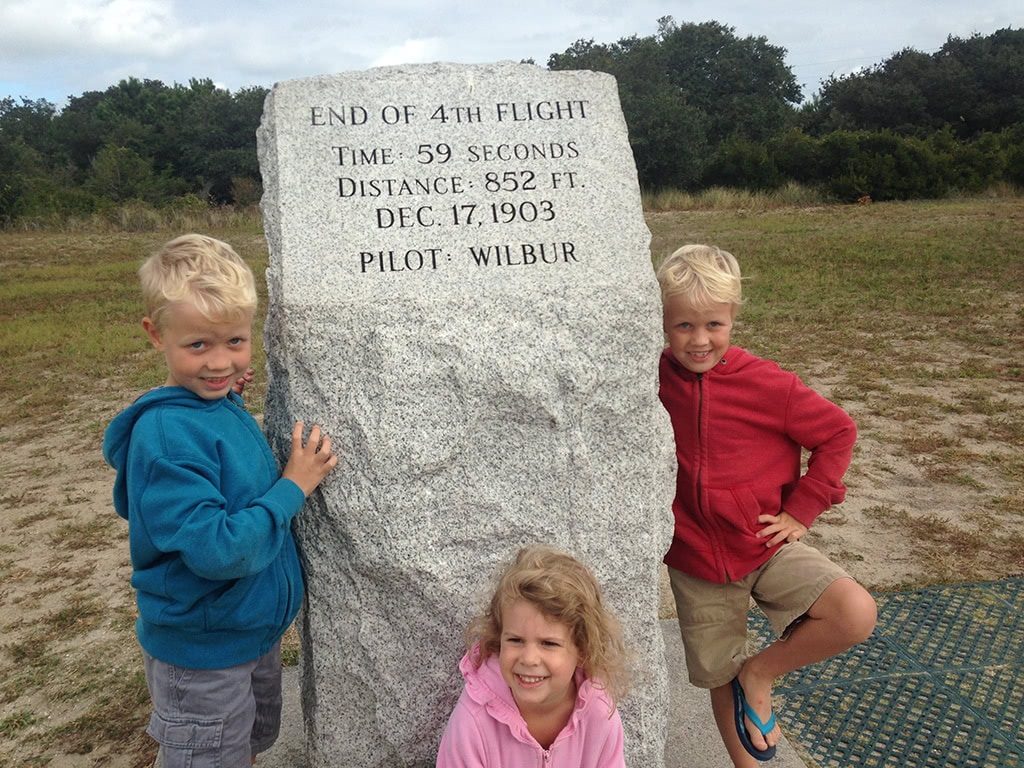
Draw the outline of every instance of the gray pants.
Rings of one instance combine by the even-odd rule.
[[[146,732],[161,745],[157,764],[163,768],[242,768],[251,765],[252,756],[267,749],[276,741],[280,728],[282,706],[280,647],[279,641],[267,654],[253,661],[225,669],[200,670],[177,667],[158,660],[143,652],[146,679],[154,709]]]

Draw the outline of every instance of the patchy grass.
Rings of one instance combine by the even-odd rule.
[[[653,255],[660,258],[686,242],[712,242],[738,255],[748,280],[734,341],[793,370],[855,414],[862,437],[849,475],[850,498],[810,532],[845,566],[867,582],[898,558],[911,564],[889,587],[992,578],[1024,572],[1024,365],[1019,353],[1024,331],[1024,264],[1018,250],[1024,235],[1024,202],[1019,197],[834,207],[802,198],[800,189],[772,198],[707,194],[701,201],[660,200],[648,213]],[[0,478],[0,765],[53,766],[68,764],[134,768],[152,764],[154,746],[142,732],[150,712],[136,643],[125,525],[109,511],[110,477],[98,454],[99,437],[111,416],[139,393],[164,380],[163,360],[145,342],[135,271],[142,258],[181,231],[97,231],[80,222],[61,231],[0,232],[0,357],[0,444],[5,456]],[[231,243],[253,268],[261,288],[267,260],[264,237],[250,222],[223,219],[196,228]],[[256,353],[257,382],[246,399],[259,412],[265,388],[264,356]],[[293,628],[283,640],[284,663],[296,664],[301,647]]]
[[[30,630],[23,640],[5,644],[2,649],[16,663],[44,659],[52,642],[59,640],[66,640],[85,633],[97,626],[102,618],[101,604],[95,596],[87,594],[71,594],[64,606],[48,613],[38,620],[29,623]]]
[[[47,232],[0,232],[0,264],[5,278],[0,287],[0,353],[10,374],[0,378],[0,401],[13,405],[0,412],[0,426],[15,418],[41,424],[70,406],[75,394],[95,389],[97,376],[111,380],[113,387],[97,393],[108,400],[123,398],[126,392],[143,390],[161,382],[165,376],[162,357],[149,349],[139,323],[143,314],[136,275],[140,261],[177,233],[164,231],[152,233],[75,234]],[[246,230],[210,233],[231,243],[260,277],[265,273],[266,247],[261,233]]]
[[[984,510],[973,510],[954,521],[926,512],[915,512],[903,507],[889,506],[874,506],[865,510],[865,515],[885,530],[894,529],[902,531],[913,543],[914,555],[929,574],[931,583],[974,581],[990,578],[989,563],[993,561],[1002,563],[1008,573],[1024,573],[1024,530],[1020,524],[1019,511],[1016,522],[1007,522],[1004,517]]]
[[[52,544],[66,551],[69,550],[90,549],[104,544],[111,539],[111,531],[117,524],[113,516],[109,518],[95,518],[81,523],[67,523],[60,526],[49,537]]]
[[[0,736],[7,738],[14,736],[19,732],[33,725],[36,721],[36,717],[32,712],[26,711],[18,711],[6,717],[0,719]]]

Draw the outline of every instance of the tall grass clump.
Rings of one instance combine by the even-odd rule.
[[[717,186],[696,192],[673,189],[666,189],[642,193],[643,210],[654,212],[697,210],[726,211],[730,210],[765,211],[783,208],[821,206],[835,201],[814,188],[794,182],[790,182],[776,189],[764,191],[754,191],[743,189]]]
[[[262,219],[257,205],[211,205],[194,195],[186,195],[159,207],[140,200],[131,200],[96,211],[81,215],[47,214],[22,217],[7,227],[7,231],[82,233],[148,233],[164,231],[188,232],[195,231],[204,232],[216,230],[241,230],[255,233],[262,231]]]

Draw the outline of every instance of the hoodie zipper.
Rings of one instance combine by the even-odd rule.
[[[704,373],[696,374],[698,389],[697,431],[698,453],[700,462],[696,478],[697,506],[708,530],[708,534],[712,539],[714,554],[727,581],[732,581],[726,561],[722,556],[722,550],[718,529],[711,517],[704,508],[703,501],[703,472],[705,464],[705,450],[703,429],[704,417],[704,390],[703,385]]]

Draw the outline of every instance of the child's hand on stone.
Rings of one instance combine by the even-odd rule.
[[[763,514],[758,517],[758,521],[767,524],[756,535],[761,538],[772,537],[764,543],[766,547],[772,547],[785,542],[793,542],[799,540],[809,529],[785,511],[780,511],[778,516]]]
[[[308,440],[303,444],[304,421],[296,421],[293,429],[291,454],[282,474],[282,476],[296,483],[304,493],[308,497],[336,465],[339,459],[332,451],[330,438],[323,434],[319,426],[315,425],[311,428]]]
[[[232,388],[235,393],[239,395],[242,395],[246,385],[252,382],[254,377],[254,369],[248,368],[243,375],[236,380]]]

